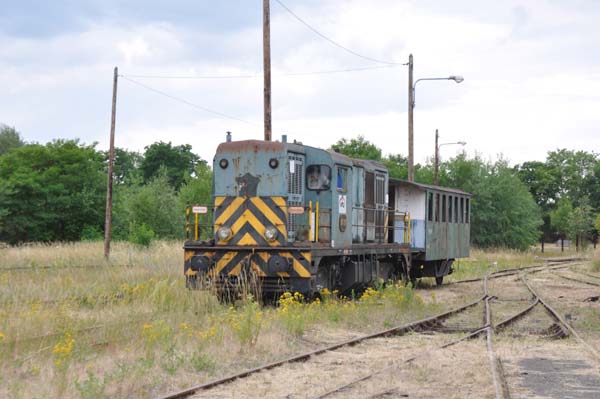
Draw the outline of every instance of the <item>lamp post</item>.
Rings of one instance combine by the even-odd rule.
[[[418,82],[428,80],[452,80],[459,84],[465,79],[461,76],[453,75],[448,77],[432,78],[423,78],[416,80],[413,84],[413,57],[410,53],[408,65],[409,75],[408,83],[409,87],[408,112],[408,139],[409,143],[408,158],[408,180],[412,182],[414,179],[414,151],[413,149],[414,145],[413,140],[414,130],[413,117],[415,102],[416,86]]]
[[[434,173],[434,185],[439,185],[439,148],[445,145],[463,145],[461,146],[467,145],[465,141],[452,142],[444,143],[438,145],[438,141],[439,137],[438,131],[436,128],[435,143],[435,150]]]

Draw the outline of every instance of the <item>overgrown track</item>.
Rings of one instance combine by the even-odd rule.
[[[179,391],[159,397],[161,399],[172,399],[188,397],[199,391],[204,390],[236,380],[262,371],[267,370],[290,363],[304,361],[309,359],[313,356],[337,350],[344,347],[355,345],[361,342],[376,338],[394,335],[401,335],[407,332],[432,326],[451,316],[464,311],[476,305],[486,298],[482,297],[473,302],[446,312],[424,319],[366,335],[298,355],[248,370]]]
[[[522,275],[521,279],[531,294],[532,298],[531,303],[526,307],[494,325],[492,319],[491,301],[494,297],[488,293],[488,280],[497,278],[534,273],[542,271],[568,267],[580,258],[570,258],[562,260],[553,260],[545,265],[503,270],[491,273],[481,278],[461,281],[456,283],[481,281],[483,285],[483,295],[475,301],[454,309],[431,317],[339,343],[308,352],[258,367],[162,396],[158,399],[166,399],[185,398],[201,391],[216,387],[262,371],[276,368],[289,363],[307,361],[312,357],[337,350],[376,338],[404,334],[411,331],[435,331],[442,321],[466,311],[482,303],[484,304],[484,316],[485,324],[471,329],[466,335],[452,341],[428,350],[422,350],[397,363],[374,371],[342,384],[319,395],[315,398],[324,398],[349,389],[353,386],[380,374],[398,367],[402,364],[408,363],[428,353],[450,347],[485,333],[486,337],[486,346],[493,378],[496,399],[509,398],[507,383],[503,375],[501,364],[494,351],[493,342],[494,331],[499,331],[522,318],[539,304],[543,305],[552,317],[561,327],[566,332],[572,335],[585,345],[590,346],[582,340],[572,327],[568,325],[552,307],[537,294]]]

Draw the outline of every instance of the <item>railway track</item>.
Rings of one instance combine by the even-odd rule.
[[[363,336],[308,352],[218,379],[159,397],[161,399],[185,398],[267,370],[271,370],[287,364],[310,361],[323,354],[330,353],[378,338],[401,335],[411,332],[443,331],[440,327],[444,322],[463,313],[471,311],[478,305],[484,308],[484,321],[483,325],[464,328],[465,335],[424,351],[414,353],[388,366],[374,370],[314,396],[316,398],[323,398],[349,391],[355,386],[384,373],[393,371],[429,353],[451,347],[485,334],[486,338],[486,350],[488,355],[496,399],[509,397],[508,385],[502,371],[502,365],[494,350],[494,333],[499,332],[520,320],[539,305],[543,306],[559,329],[558,335],[571,335],[587,348],[590,347],[565,320],[550,306],[546,300],[540,297],[523,275],[570,267],[580,258],[573,258],[562,261],[554,260],[543,265],[497,271],[478,279],[472,279],[457,282],[483,282],[483,295],[475,301],[449,311],[421,320]],[[492,322],[492,304],[497,298],[489,293],[488,280],[521,275],[520,279],[531,295],[526,307],[512,314],[496,323]],[[393,389],[386,389],[371,396],[377,397],[393,391]]]

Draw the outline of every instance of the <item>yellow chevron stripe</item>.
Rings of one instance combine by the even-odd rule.
[[[220,206],[225,199],[227,197],[221,196],[217,197],[215,197],[215,207],[216,207]]]
[[[244,201],[244,197],[236,197],[233,201],[223,212],[215,221],[215,232],[217,228],[217,225],[221,225],[227,221],[239,207]]]
[[[293,260],[293,266],[294,272],[295,270],[299,277],[310,277],[311,275],[309,271],[296,259],[294,258],[290,252],[283,252],[279,254],[282,256],[287,257],[294,259]]]
[[[269,259],[270,258],[269,253],[265,252],[261,252],[257,253],[264,262],[267,263]]]
[[[264,235],[265,226],[262,224],[250,210],[246,210],[234,224],[231,228],[234,236],[247,222],[253,227],[256,232],[262,236]],[[240,243],[239,245],[258,245],[252,238],[252,243],[244,244]],[[270,246],[274,246],[279,245],[277,241],[274,241],[269,243]]]
[[[274,202],[274,203],[280,207],[286,207],[286,200],[282,197],[271,197],[271,198]]]
[[[238,245],[244,245],[242,246],[252,245],[256,245],[258,244],[255,240],[250,234],[251,233],[246,233],[240,240],[238,243]]]
[[[251,201],[263,214],[266,218],[268,220],[277,228],[282,236],[283,236],[284,240],[287,240],[287,229],[284,223],[265,203],[260,197],[252,197]]]
[[[188,261],[189,260],[194,256],[195,252],[193,251],[185,251],[184,254],[184,262]]]
[[[224,254],[222,258],[217,261],[215,269],[216,272],[219,273],[227,266],[229,262],[236,254],[236,252],[226,252],[228,253]]]

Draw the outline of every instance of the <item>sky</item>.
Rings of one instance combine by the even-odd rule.
[[[463,150],[493,160],[500,156],[515,164],[531,160],[544,160],[547,152],[560,148],[600,152],[600,2],[593,0],[445,0],[279,0],[322,35],[366,58],[341,49],[313,32],[287,12],[277,0],[271,0],[273,140],[280,140],[282,134],[308,145],[326,148],[342,138],[363,136],[389,154],[408,154],[408,70],[404,64],[413,53],[415,79],[461,75],[465,82],[422,81],[417,84],[414,116],[415,161],[424,162],[433,155],[435,130],[439,129],[440,143],[465,141],[467,146],[451,145],[441,147],[442,160]],[[103,150],[108,148],[112,91],[113,67],[119,67],[116,134],[116,146],[138,151],[157,141],[192,145],[193,151],[211,162],[217,146],[231,130],[234,140],[262,139],[263,95],[262,66],[262,0],[202,0],[142,1],[90,0],[18,1],[2,0],[0,21],[0,123],[15,127],[26,141],[44,143],[56,138],[77,139]],[[302,73],[365,68],[354,72],[319,74]],[[368,58],[397,64],[375,63]]]

